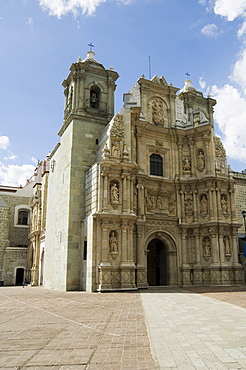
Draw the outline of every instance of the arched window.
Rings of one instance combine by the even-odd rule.
[[[161,156],[156,154],[152,154],[150,157],[150,175],[161,176],[163,176],[163,161]]]
[[[95,85],[91,87],[90,92],[90,106],[91,108],[95,108],[97,109],[99,108],[100,96],[100,88],[97,86]]]
[[[29,212],[25,210],[19,210],[18,215],[18,225],[28,225],[28,218]]]
[[[30,223],[30,207],[26,205],[19,205],[15,207],[14,225],[15,227],[28,228]]]

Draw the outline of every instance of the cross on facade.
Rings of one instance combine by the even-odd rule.
[[[90,51],[92,51],[92,48],[95,46],[91,43],[89,43],[88,46],[90,47]]]

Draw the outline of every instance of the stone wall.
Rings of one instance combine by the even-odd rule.
[[[28,244],[28,240],[29,228],[17,227],[14,226],[15,207],[19,205],[27,205],[28,207],[29,201],[29,197],[16,196],[4,194],[1,194],[1,196],[9,207],[9,235],[10,245],[13,246],[27,246]]]
[[[235,181],[235,196],[236,216],[236,221],[242,225],[239,229],[239,234],[244,234],[245,230],[244,225],[244,221],[242,215],[242,211],[246,211],[246,174],[242,173],[235,173],[234,172],[233,177]]]

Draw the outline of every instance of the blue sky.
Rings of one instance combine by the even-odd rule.
[[[57,135],[63,120],[64,97],[61,83],[67,77],[71,63],[76,62],[79,55],[83,60],[88,50],[88,43],[93,42],[96,59],[107,68],[113,67],[120,74],[115,95],[116,113],[122,106],[122,95],[130,89],[143,73],[149,79],[149,55],[151,59],[151,75],[165,76],[166,80],[181,89],[186,78],[185,73],[189,72],[195,88],[203,92],[206,97],[209,92],[218,102],[215,111],[216,131],[221,137],[228,155],[228,162],[235,171],[243,171],[246,167],[246,7],[246,0],[75,0],[0,0],[0,70],[1,92],[0,149],[0,184],[9,185],[24,185],[27,178],[31,176],[38,159],[43,160],[60,139]]]

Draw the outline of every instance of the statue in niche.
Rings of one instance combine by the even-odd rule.
[[[197,159],[197,168],[199,171],[203,171],[205,166],[205,159],[204,154],[202,149],[201,148],[198,152]]]
[[[191,161],[190,157],[184,157],[183,160],[183,170],[186,171],[190,171],[191,169]]]
[[[228,212],[227,200],[226,200],[225,196],[222,196],[221,199],[221,206],[222,212],[223,214],[227,214]]]
[[[111,187],[111,201],[114,202],[118,202],[119,200],[119,190],[116,183],[114,183]]]
[[[113,230],[109,239],[110,252],[112,253],[117,252],[118,252],[118,244],[117,239],[115,235],[115,233]]]
[[[203,241],[202,245],[203,243],[204,256],[211,256],[211,244],[210,239],[209,237],[205,237],[204,236]]]
[[[195,114],[194,114],[193,118],[193,122],[194,126],[198,125],[200,122],[200,115],[201,114],[197,113]]]
[[[114,142],[112,146],[112,151],[111,149],[112,156],[117,157],[119,157],[120,152],[119,149],[119,144],[118,142]]]
[[[208,203],[207,199],[205,195],[203,195],[200,201],[200,213],[203,214],[207,215],[208,207]]]
[[[228,236],[227,235],[223,237],[223,241],[224,245],[225,255],[231,255],[230,242],[230,240]]]
[[[155,124],[164,125],[163,105],[163,102],[159,99],[154,99],[152,103],[152,115],[153,123]]]

